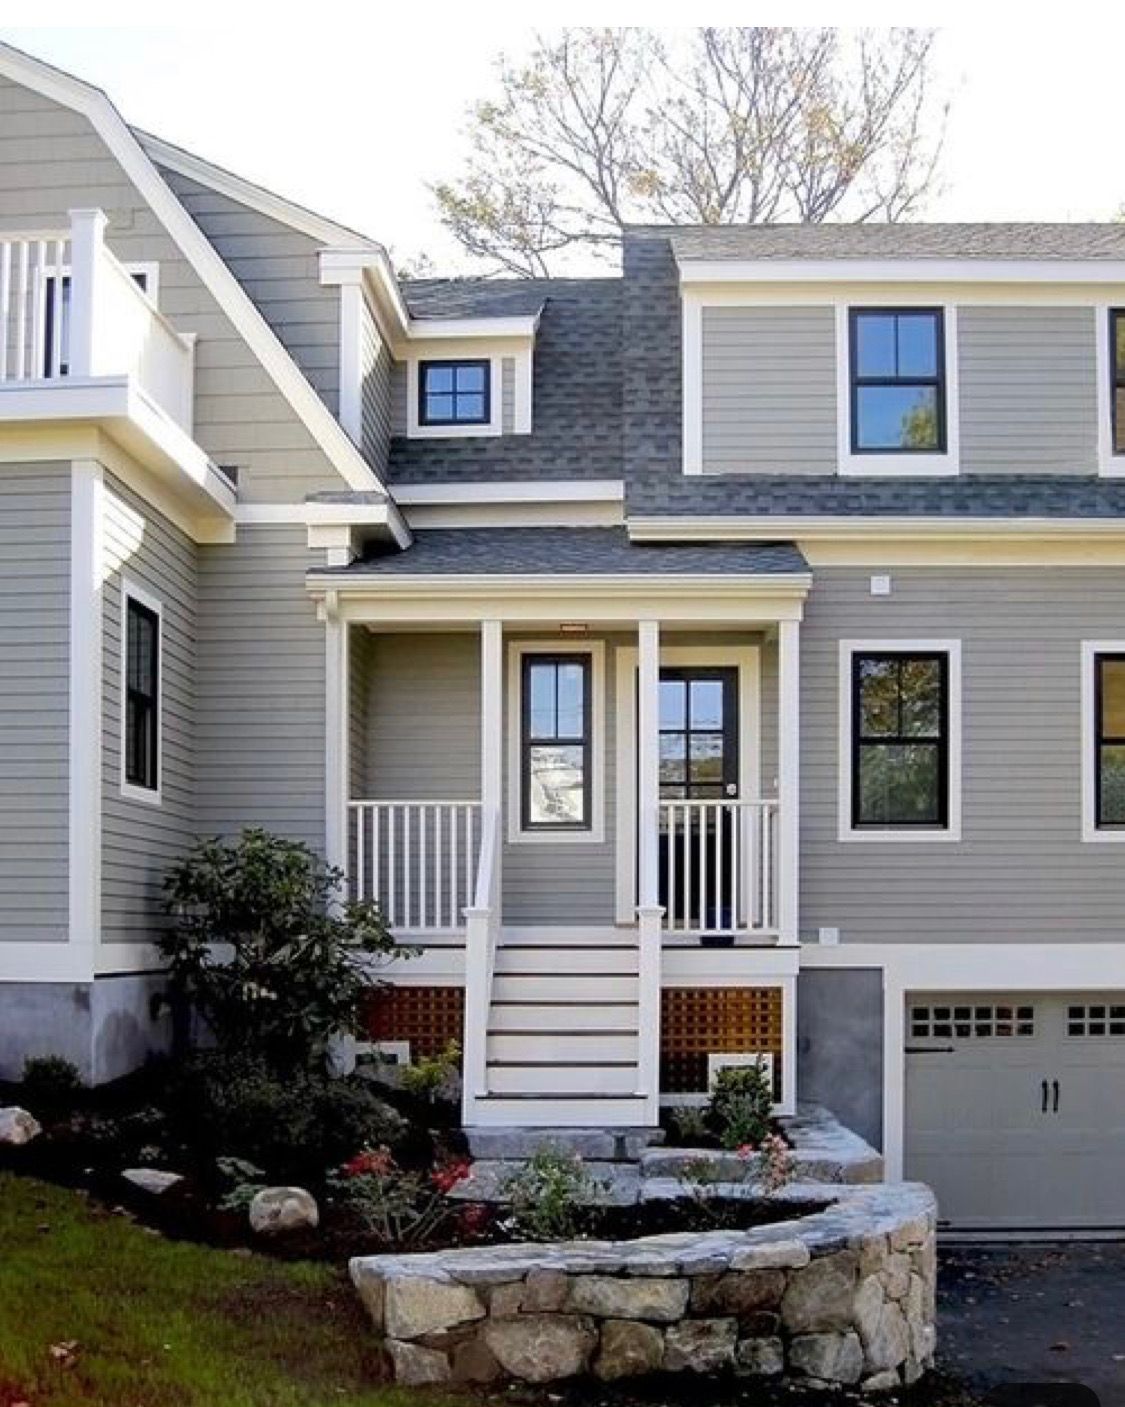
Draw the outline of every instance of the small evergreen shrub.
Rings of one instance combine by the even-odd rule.
[[[22,1072],[21,1092],[32,1112],[38,1112],[54,1115],[72,1112],[79,1103],[85,1084],[76,1066],[71,1062],[59,1056],[32,1057],[25,1061]]]
[[[770,1133],[773,1103],[772,1081],[763,1062],[745,1066],[730,1066],[720,1069],[713,1084],[707,1111],[708,1121],[724,1148],[736,1149],[748,1144],[756,1149]]]

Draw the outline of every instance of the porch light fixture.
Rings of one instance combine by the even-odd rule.
[[[559,630],[562,635],[571,636],[584,636],[588,634],[589,630],[588,624],[577,622],[562,622],[559,626]]]

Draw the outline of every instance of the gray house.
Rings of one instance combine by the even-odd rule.
[[[1125,226],[880,226],[630,230],[617,279],[402,282],[378,244],[127,125],[103,94],[12,49],[0,53],[0,1076],[32,1054],[62,1053],[97,1081],[121,1075],[167,1038],[154,1006],[161,875],[196,837],[260,824],[318,847],[420,952],[372,1008],[372,1040],[410,1056],[461,1039],[467,1125],[651,1125],[662,1103],[701,1101],[716,1066],[766,1056],[780,1109],[819,1099],[883,1149],[891,1172],[930,1180],[957,1226],[1101,1227],[1125,1224],[1117,1167],[1125,1146],[1125,491]]]

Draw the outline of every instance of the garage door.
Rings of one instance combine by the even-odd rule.
[[[1125,994],[928,994],[908,998],[906,1017],[906,1175],[935,1187],[942,1224],[965,1229],[1125,1228]]]

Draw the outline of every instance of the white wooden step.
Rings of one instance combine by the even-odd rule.
[[[608,1033],[601,1031],[580,1034],[571,1029],[545,1032],[531,1028],[519,1033],[490,1034],[487,1041],[487,1058],[489,1062],[566,1064],[571,1061],[587,1063],[625,1061],[635,1063],[638,1056],[638,1039],[635,1033]]]
[[[618,946],[635,947],[638,941],[636,928],[607,926],[569,926],[539,925],[535,926],[506,927],[501,930],[499,941],[500,948],[510,944],[556,946]]]
[[[581,1096],[596,1094],[635,1094],[638,1083],[637,1065],[631,1061],[620,1065],[603,1063],[593,1065],[548,1063],[540,1065],[488,1063],[486,1079],[488,1093]]]
[[[513,1126],[525,1129],[540,1128],[635,1128],[645,1126],[651,1119],[645,1100],[635,1097],[570,1097],[553,1099],[536,1096],[519,1098],[491,1095],[474,1100],[470,1116],[472,1124],[479,1127]]]
[[[497,974],[493,984],[493,1000],[503,1002],[527,1002],[544,1001],[579,1005],[588,1001],[630,1002],[637,1000],[637,978],[631,975],[607,976],[565,974],[517,975]]]
[[[591,1031],[636,1033],[638,1026],[638,1008],[635,1002],[573,1004],[566,1002],[545,1001],[532,1003],[492,1003],[488,1028],[492,1033],[567,1030],[576,1032]]]
[[[634,947],[603,948],[566,946],[551,948],[540,946],[507,945],[497,949],[495,960],[496,975],[547,973],[557,977],[564,977],[572,973],[601,975],[636,974],[638,970],[638,954]]]

